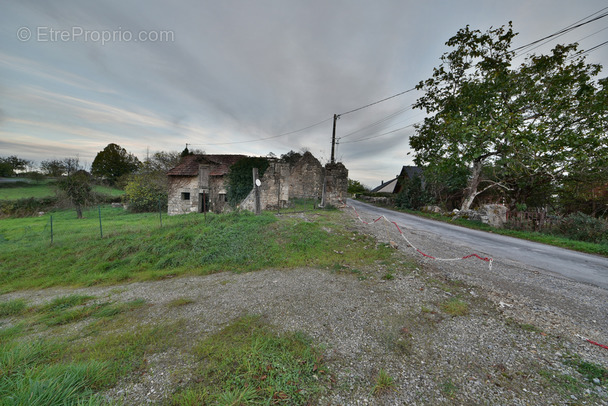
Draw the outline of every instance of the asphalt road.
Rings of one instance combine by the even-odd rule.
[[[519,239],[466,228],[381,208],[349,199],[348,204],[359,210],[375,216],[385,215],[389,220],[397,223],[404,230],[423,231],[434,235],[439,239],[447,243],[455,241],[470,248],[472,252],[491,257],[496,261],[512,261],[525,264],[543,272],[560,274],[572,280],[591,284],[608,290],[608,258],[574,251]]]

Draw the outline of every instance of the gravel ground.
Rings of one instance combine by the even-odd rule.
[[[576,333],[605,344],[608,340],[607,291],[529,269],[520,264],[496,261],[490,271],[486,262],[472,259],[456,262],[438,262],[423,258],[406,245],[395,230],[387,225],[365,226],[346,208],[343,218],[349,230],[374,234],[380,242],[394,242],[403,253],[404,265],[389,281],[381,278],[387,271],[382,265],[357,273],[314,269],[268,270],[244,274],[223,273],[198,277],[184,277],[152,282],[71,290],[60,288],[30,292],[17,292],[2,296],[0,300],[24,297],[33,303],[47,301],[59,295],[84,293],[118,301],[144,298],[149,305],[141,314],[141,322],[183,319],[187,320],[180,334],[185,347],[148,356],[149,373],[127,379],[106,393],[108,397],[130,405],[162,404],[177,386],[186,383],[197,365],[184,348],[244,314],[261,314],[265,320],[281,329],[306,332],[322,350],[336,383],[317,403],[321,405],[550,405],[581,404],[608,405],[608,388],[588,381],[563,360],[577,353],[582,359],[608,368],[608,351],[577,338]],[[411,241],[426,252],[446,257],[461,254],[464,248],[454,243],[446,244],[433,236],[405,229]],[[393,388],[380,395],[372,394],[376,377],[382,368],[395,380]],[[467,304],[468,315],[451,316],[443,306],[455,298]],[[573,392],[567,392],[566,374],[581,385]],[[177,307],[168,305],[177,298],[190,298],[192,303]],[[413,259],[419,264],[414,268],[408,265]]]

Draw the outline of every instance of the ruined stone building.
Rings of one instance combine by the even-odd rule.
[[[168,215],[196,212],[200,213],[210,211],[218,213],[224,211],[227,204],[225,180],[231,166],[247,156],[241,155],[186,155],[179,164],[168,172]]]
[[[340,163],[327,164],[324,168],[310,152],[306,152],[294,165],[275,159],[269,159],[269,166],[260,180],[259,195],[262,210],[274,209],[288,206],[293,199],[315,199],[326,204],[338,205],[347,198],[348,170]],[[168,172],[169,186],[168,211],[169,215],[208,211],[219,213],[229,209],[226,197],[226,181],[230,166],[244,158],[244,155],[190,155],[185,157],[179,165]],[[254,190],[238,207],[253,211],[255,206]]]

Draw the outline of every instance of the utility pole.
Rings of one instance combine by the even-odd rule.
[[[333,121],[332,144],[331,151],[331,164],[335,163],[335,145],[336,141],[335,137],[336,133],[336,123],[338,118],[339,120],[340,115],[336,114],[334,114]]]

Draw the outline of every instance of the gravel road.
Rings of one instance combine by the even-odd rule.
[[[474,259],[445,263],[422,257],[405,244],[395,229],[386,223],[367,226],[361,223],[349,209],[343,209],[343,221],[351,232],[373,234],[380,243],[393,243],[403,255],[405,265],[389,281],[381,278],[387,273],[382,264],[357,274],[319,269],[268,270],[243,274],[227,272],[202,277],[183,277],[160,281],[71,290],[61,288],[6,294],[0,300],[23,297],[32,302],[43,302],[67,293],[84,293],[119,301],[143,298],[150,304],[140,316],[143,323],[184,318],[187,322],[182,333],[185,348],[148,356],[149,373],[128,379],[106,393],[108,397],[130,405],[163,404],[177,385],[186,385],[196,364],[187,351],[188,345],[245,314],[258,314],[280,329],[305,331],[324,351],[325,359],[337,383],[316,403],[320,405],[528,405],[571,404],[608,405],[608,387],[588,381],[566,362],[577,355],[583,360],[608,368],[608,351],[579,339],[577,334],[605,344],[608,339],[607,305],[608,291],[523,267],[519,264],[495,262],[490,270],[487,263]],[[423,231],[407,235],[412,243],[427,251],[452,256],[462,253],[458,243],[446,244]],[[394,388],[381,395],[372,395],[375,380],[381,368],[394,379]],[[452,316],[445,306],[456,298],[467,306],[468,314]],[[177,298],[191,298],[193,303],[177,307],[168,305]],[[408,265],[413,259],[419,264],[414,268]]]

